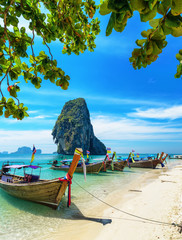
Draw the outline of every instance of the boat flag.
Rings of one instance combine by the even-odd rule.
[[[33,146],[32,155],[31,160],[31,164],[33,162],[35,153],[36,153],[36,149],[34,145]]]
[[[87,151],[87,158],[89,158],[90,151],[87,150],[86,153]]]
[[[111,153],[111,148],[107,148],[107,153]]]

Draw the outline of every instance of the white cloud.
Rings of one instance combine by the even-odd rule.
[[[122,57],[122,56],[128,54],[126,55],[131,54],[130,51],[131,53],[134,44],[130,41],[124,36],[121,38],[115,37],[113,36],[108,38],[104,36],[100,35],[96,37],[96,46],[97,46],[95,51],[96,51],[107,54],[108,55],[116,55]]]
[[[18,147],[26,146],[28,147],[32,147],[34,143],[37,149],[41,149],[44,153],[51,153],[55,151],[56,151],[56,144],[54,144],[52,135],[51,134],[52,130],[32,130],[16,131],[0,130],[0,140],[1,152],[4,151],[12,152],[17,151]]]
[[[18,127],[18,126],[22,126],[24,128],[25,125],[26,127],[26,124],[30,124],[31,123],[33,129],[35,125],[35,124],[39,124],[43,126],[43,125],[48,124],[54,124],[57,118],[57,116],[55,115],[43,115],[31,116],[31,114],[30,113],[29,117],[25,117],[23,120],[19,120],[11,118],[5,119],[7,118],[2,117],[0,120],[0,124],[4,124],[15,125]]]
[[[182,127],[180,128],[171,127],[169,124],[161,123],[154,123],[135,119],[131,119],[121,118],[120,119],[108,116],[99,116],[97,117],[92,119],[92,123],[94,130],[95,134],[99,139],[106,140],[147,140],[158,139],[156,140],[174,139],[172,140],[179,139],[177,140],[182,139]]]
[[[28,114],[31,114],[38,113],[38,110],[34,111],[28,111]]]
[[[142,110],[139,108],[136,109],[136,112],[132,113],[129,113],[128,116],[133,117],[147,118],[160,119],[169,119],[173,120],[178,118],[182,118],[182,105],[178,105],[180,106],[174,106],[166,108],[153,108],[145,110]]]
[[[40,115],[38,116],[33,117],[30,119],[41,119],[50,118],[52,116],[46,115]]]

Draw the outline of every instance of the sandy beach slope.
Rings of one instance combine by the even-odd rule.
[[[122,212],[112,208],[100,202],[98,205],[86,210],[88,217],[99,217],[103,219],[112,219],[112,223],[104,225],[96,222],[82,220],[78,221],[71,221],[71,224],[67,226],[56,234],[47,237],[50,240],[54,239],[81,240],[108,240],[112,239],[135,240],[177,240],[182,239],[182,234],[179,233],[178,228],[171,225],[172,222],[179,224],[182,220],[182,165],[178,165],[171,170],[167,169],[156,169],[146,173],[137,179],[137,181],[133,182],[122,191],[116,191],[109,195],[104,201],[121,210],[143,218],[145,218],[161,222],[170,223],[168,225],[152,222],[125,214]]]

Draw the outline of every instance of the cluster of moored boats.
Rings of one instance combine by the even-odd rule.
[[[130,167],[149,168],[155,168],[159,163],[163,167],[165,162],[168,155],[163,153],[163,152],[156,157],[149,156],[147,159],[143,159],[135,158],[131,152],[127,159],[118,159],[114,158],[116,155],[115,151],[110,159],[108,153],[103,161],[95,162],[84,161],[83,156],[82,149],[77,148],[75,151],[72,161],[61,161],[58,165],[58,161],[53,161],[51,169],[58,170],[66,171],[67,173],[64,178],[57,178],[50,180],[41,179],[40,174],[34,174],[33,172],[36,168],[41,170],[41,166],[18,164],[4,163],[0,172],[0,186],[3,190],[9,194],[18,198],[35,202],[56,209],[59,207],[62,198],[68,186],[68,207],[71,202],[71,185],[72,179],[74,172],[83,173],[86,168],[86,173],[93,173],[106,172],[107,170],[118,171],[122,171],[126,166]],[[17,175],[16,172],[19,169],[23,169],[23,176]],[[31,174],[26,172],[31,169]]]
[[[93,173],[106,172],[107,170],[118,171],[123,171],[123,169],[127,166],[131,168],[131,167],[144,168],[150,168],[155,169],[158,164],[161,164],[163,168],[165,162],[168,155],[163,152],[156,157],[152,156],[151,155],[145,158],[133,157],[135,156],[131,153],[130,153],[127,159],[118,158],[118,159],[115,158],[116,154],[115,151],[110,159],[108,153],[103,161],[91,162],[92,163],[86,162],[85,165],[87,174],[88,173]],[[69,160],[64,160],[59,162],[59,165],[57,160],[54,160],[52,164],[51,169],[56,170],[68,171],[70,162]],[[84,163],[79,163],[76,168],[75,172],[79,173],[83,173],[84,171]]]

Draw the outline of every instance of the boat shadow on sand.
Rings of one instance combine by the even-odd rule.
[[[88,217],[83,214],[82,213],[78,207],[72,202],[70,207],[68,209],[67,204],[67,199],[63,197],[59,210],[54,210],[50,208],[33,202],[27,201],[20,199],[16,199],[18,198],[9,195],[2,190],[0,188],[0,195],[4,200],[4,204],[1,205],[1,207],[5,208],[10,206],[11,205],[16,208],[22,211],[30,213],[34,215],[51,218],[57,218],[67,220],[74,220],[72,221],[79,220],[83,220],[95,222],[100,223],[104,225],[108,224],[112,222],[112,219],[99,218],[95,217]]]

